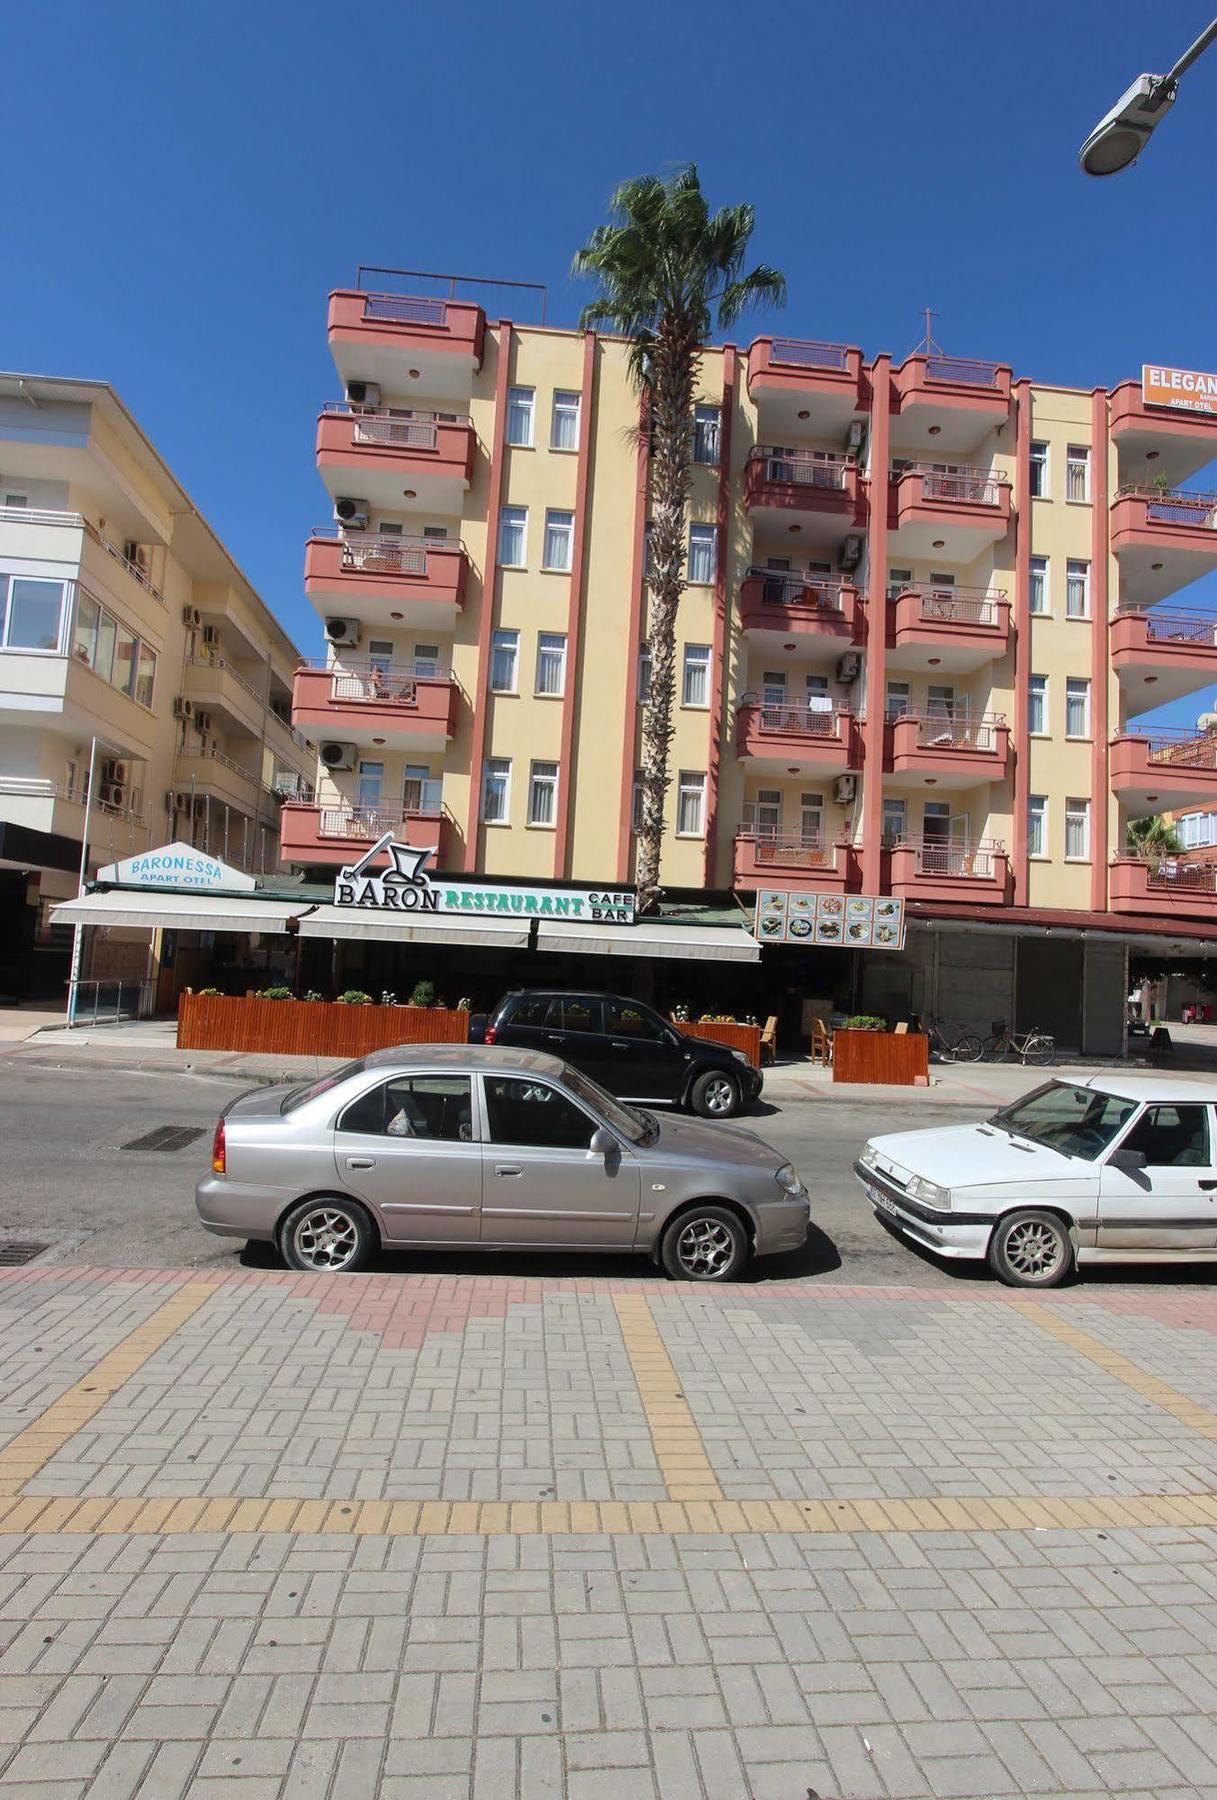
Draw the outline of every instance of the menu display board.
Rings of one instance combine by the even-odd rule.
[[[855,895],[817,894],[764,888],[757,895],[754,933],[759,942],[848,948],[903,949],[905,940],[905,903],[903,899]]]

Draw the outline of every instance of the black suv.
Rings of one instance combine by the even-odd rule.
[[[471,1019],[470,1038],[473,1042],[539,1050],[565,1059],[623,1100],[687,1107],[705,1118],[730,1118],[759,1095],[763,1077],[739,1051],[684,1035],[643,1002],[614,995],[557,991],[522,990],[508,993],[492,1013]]]

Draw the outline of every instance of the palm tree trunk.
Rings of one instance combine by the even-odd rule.
[[[636,877],[641,912],[652,912],[658,907],[665,806],[670,783],[669,757],[673,735],[672,719],[676,682],[676,628],[679,603],[685,589],[687,513],[691,482],[691,423],[699,350],[698,338],[686,319],[670,314],[663,319],[651,352],[649,392],[649,425],[652,439],[649,634],[651,669],[650,696],[642,717],[642,801]]]

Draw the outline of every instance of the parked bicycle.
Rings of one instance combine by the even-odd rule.
[[[983,1054],[995,1061],[1019,1060],[1025,1065],[1041,1066],[1054,1062],[1056,1058],[1055,1041],[1051,1035],[1033,1027],[1022,1035],[1012,1031],[1005,1020],[991,1021],[991,1035],[984,1041]]]
[[[929,1041],[928,1048],[930,1057],[946,1062],[977,1062],[983,1057],[983,1039],[977,1034],[966,1031],[962,1026],[950,1024],[940,1019],[932,1017],[917,1023],[917,1028],[923,1030]]]

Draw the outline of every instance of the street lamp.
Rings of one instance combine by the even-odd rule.
[[[1174,102],[1177,95],[1179,78],[1217,36],[1216,18],[1189,47],[1165,76],[1142,73],[1088,136],[1078,154],[1082,171],[1093,176],[1105,176],[1118,173],[1136,161],[1155,127]]]

